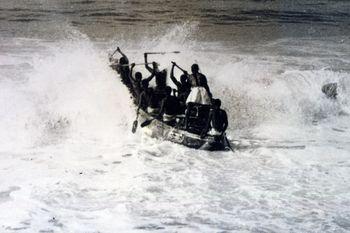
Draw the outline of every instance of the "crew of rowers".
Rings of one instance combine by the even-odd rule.
[[[126,55],[118,47],[116,51],[120,53],[122,57],[119,60],[110,58],[113,63],[111,67],[117,71],[120,75],[123,83],[128,87],[134,99],[135,104],[142,110],[171,126],[178,127],[193,133],[196,133],[204,137],[208,134],[215,136],[222,136],[227,128],[228,124],[227,113],[221,109],[221,100],[213,98],[208,85],[206,76],[200,73],[198,64],[193,64],[191,67],[192,74],[189,74],[174,62],[172,62],[172,66],[170,74],[170,78],[177,88],[173,90],[166,82],[167,74],[166,70],[159,70],[157,62],[148,63],[147,53],[144,54],[145,64],[146,69],[150,72],[150,76],[144,79],[141,72],[133,73],[135,66],[135,62],[129,65],[129,61]],[[174,71],[175,67],[179,68],[183,73],[180,77],[179,82],[174,75]],[[155,76],[155,87],[150,87],[149,83]]]

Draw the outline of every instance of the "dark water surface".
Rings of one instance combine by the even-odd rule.
[[[227,1],[223,0],[207,1],[196,0],[186,1],[137,0],[125,1],[88,0],[74,1],[70,0],[42,1],[37,0],[21,1],[8,1],[2,0],[0,4],[0,31],[2,35],[20,37],[43,37],[53,39],[62,36],[67,26],[75,27],[92,38],[106,39],[114,37],[116,33],[128,30],[128,36],[138,37],[149,34],[153,35],[162,34],[164,29],[168,28],[175,24],[194,23],[198,24],[199,31],[196,35],[197,39],[209,41],[233,41],[246,42],[276,39],[287,37],[313,37],[346,36],[350,34],[350,3],[346,0],[333,1],[329,0],[292,1],[286,0],[277,1],[269,0],[239,0]]]

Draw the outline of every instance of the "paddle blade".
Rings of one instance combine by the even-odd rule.
[[[234,150],[233,147],[232,147],[230,142],[226,136],[224,136],[227,144],[227,146],[234,154]]]
[[[141,125],[141,129],[142,128],[149,125],[154,119],[152,119],[144,121]]]
[[[136,120],[133,122],[132,133],[135,133],[138,125],[138,121]]]

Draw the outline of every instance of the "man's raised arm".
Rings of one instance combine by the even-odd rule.
[[[121,51],[119,47],[117,47],[117,50],[122,56],[126,61],[126,63],[129,63],[128,57]]]
[[[148,60],[147,55],[149,54],[145,53],[144,54],[145,64],[145,68],[151,73],[153,73],[153,69],[148,65]]]
[[[178,80],[177,81],[174,75],[174,69],[176,65],[176,63],[174,62],[171,63],[173,64],[171,69],[170,76],[171,79],[176,86],[180,86],[181,84]]]

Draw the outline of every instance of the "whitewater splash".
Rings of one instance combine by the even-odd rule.
[[[347,72],[325,68],[322,59],[313,59],[313,67],[317,68],[309,71],[303,67],[303,60],[296,60],[292,66],[288,58],[284,60],[277,56],[256,54],[255,56],[209,43],[196,43],[188,36],[196,29],[196,25],[179,26],[165,33],[163,38],[145,38],[142,43],[120,40],[119,44],[129,56],[131,61],[143,62],[143,51],[158,51],[181,50],[182,54],[150,57],[159,62],[162,68],[170,68],[171,61],[175,61],[189,71],[192,63],[199,63],[202,71],[208,76],[208,80],[215,96],[221,99],[230,117],[230,130],[250,131],[264,124],[281,124],[290,127],[302,128],[326,119],[331,120],[348,114],[349,94]],[[127,91],[119,82],[116,74],[108,68],[106,61],[106,53],[114,49],[114,43],[99,43],[94,45],[85,36],[75,32],[69,34],[69,39],[57,42],[18,39],[6,42],[10,44],[15,43],[19,44],[18,52],[13,48],[16,53],[20,53],[20,58],[14,58],[11,53],[3,55],[4,66],[9,70],[3,73],[3,100],[4,129],[14,134],[8,142],[22,140],[13,138],[24,136],[23,131],[27,131],[31,142],[35,133],[44,137],[52,131],[72,128],[71,132],[105,134],[106,138],[116,135],[114,131],[125,127],[134,115],[134,111],[130,106],[130,101]],[[323,84],[328,82],[338,82],[340,87],[338,101],[328,100],[320,90]],[[142,67],[136,67],[143,72],[147,76],[147,71]],[[261,45],[261,50],[272,45]],[[276,44],[284,44],[287,42],[283,40]],[[210,52],[205,48],[211,48]]]
[[[118,142],[116,135],[128,124],[127,120],[131,114],[130,101],[127,90],[120,86],[115,74],[109,68],[105,60],[105,54],[95,49],[91,42],[83,40],[75,41],[65,41],[56,43],[17,39],[17,43],[24,44],[40,43],[41,51],[34,47],[22,53],[20,58],[13,64],[7,64],[13,67],[16,76],[4,75],[5,89],[2,100],[5,108],[2,113],[8,121],[3,123],[4,130],[9,132],[11,136],[3,140],[4,144],[13,143],[17,146],[26,141],[33,145],[43,143],[50,138],[51,134],[60,133],[67,130],[72,135],[79,137],[86,135],[97,137],[111,138]],[[5,56],[4,61],[12,61]]]
[[[67,40],[49,41],[30,39],[2,39],[0,82],[1,128],[0,204],[2,208],[0,215],[1,229],[5,231],[34,232],[135,232],[156,230],[174,232],[271,232],[308,231],[331,232],[348,230],[350,221],[349,202],[349,120],[349,85],[347,69],[331,69],[325,65],[326,61],[315,56],[304,57],[304,53],[282,56],[274,53],[272,48],[292,43],[286,39],[249,48],[232,47],[216,43],[195,41],[190,36],[195,26],[168,30],[162,38],[144,38],[140,41],[119,40],[118,44],[133,62],[143,62],[143,51],[181,50],[181,54],[153,57],[164,68],[169,68],[172,60],[188,70],[195,61],[207,76],[214,96],[221,98],[230,118],[228,134],[238,148],[235,153],[196,151],[166,142],[161,142],[142,137],[142,133],[131,134],[131,125],[135,115],[127,90],[108,66],[107,53],[115,49],[115,42],[91,41],[83,35],[73,33]],[[340,83],[339,98],[335,101],[325,98],[321,91],[322,84],[332,81]],[[136,68],[146,74],[145,68]],[[301,46],[298,50],[309,49]]]

